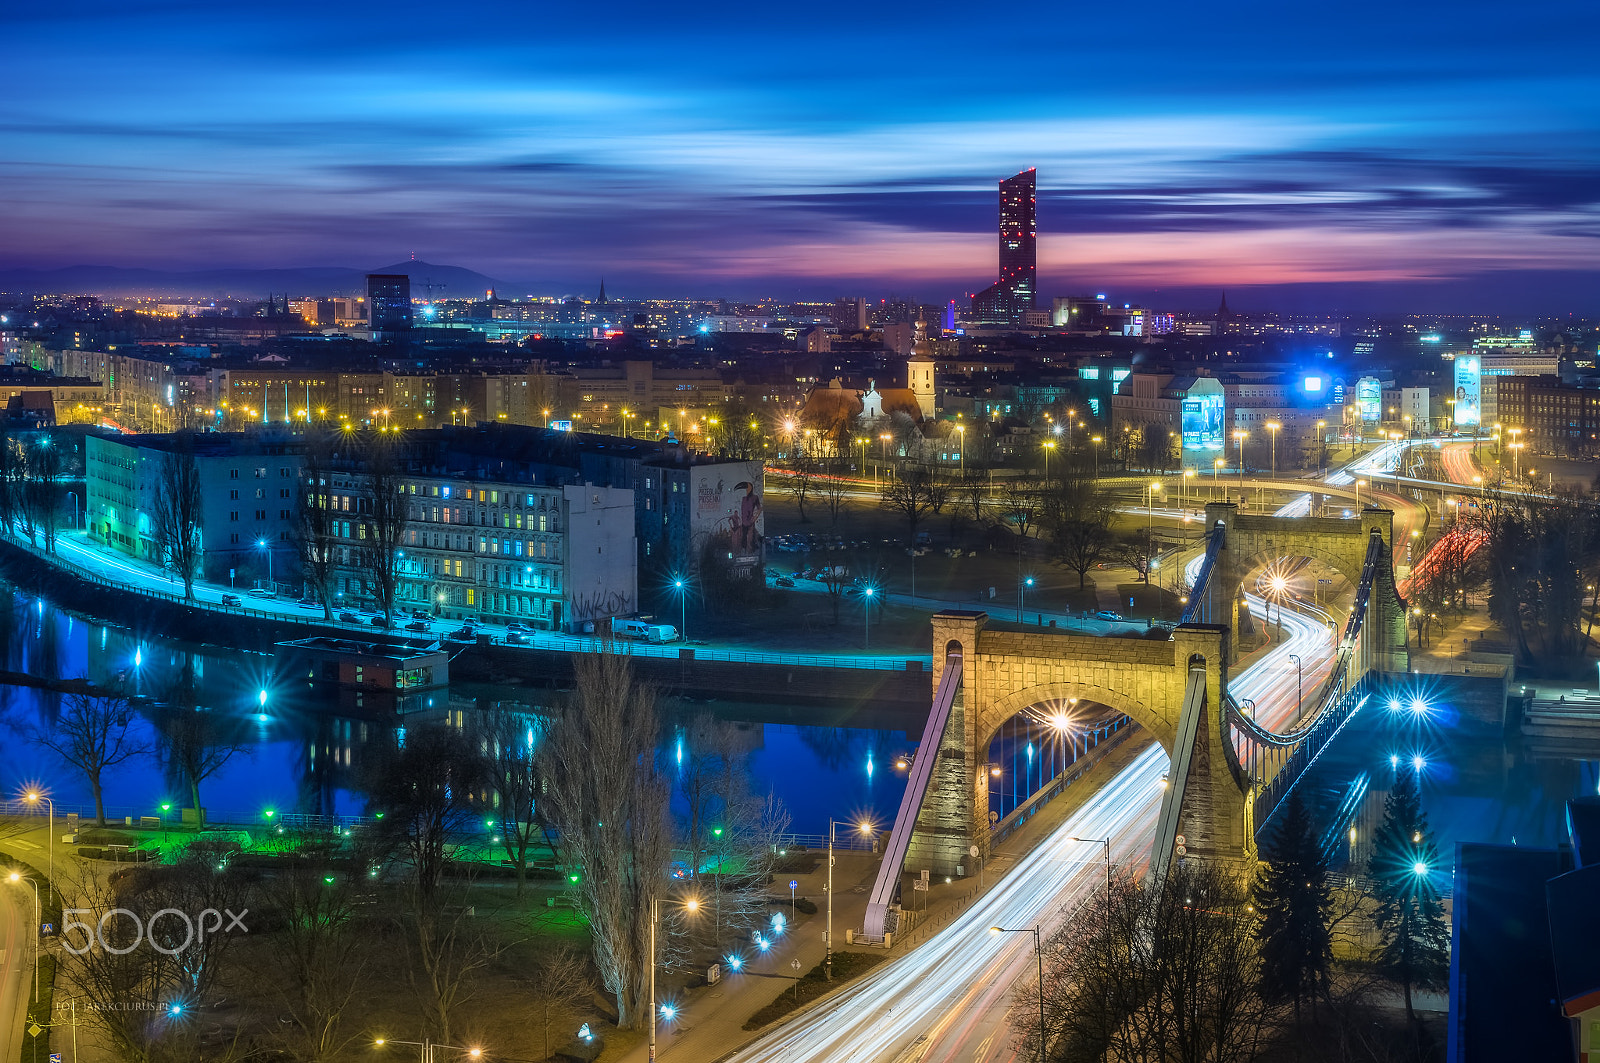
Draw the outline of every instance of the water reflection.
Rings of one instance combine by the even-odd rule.
[[[50,679],[82,679],[140,697],[133,738],[161,752],[109,768],[104,778],[108,816],[156,815],[163,802],[176,809],[192,804],[180,747],[193,744],[194,716],[204,717],[207,746],[239,748],[205,774],[200,796],[212,820],[263,822],[266,811],[352,817],[367,812],[359,787],[365,753],[405,720],[419,716],[461,723],[481,706],[537,712],[551,694],[482,685],[434,691],[398,704],[392,695],[312,687],[305,676],[287,674],[274,656],[150,637],[59,610],[50,603],[6,589],[0,609],[0,637],[5,669]],[[810,711],[793,705],[663,700],[662,766],[679,768],[697,752],[694,720],[709,713],[728,724],[751,776],[751,792],[776,795],[790,811],[792,832],[821,835],[830,818],[866,814],[888,826],[904,788],[904,773],[893,770],[893,759],[912,748],[905,731],[766,722],[802,718]],[[10,794],[27,782],[45,785],[62,811],[92,812],[92,795],[82,775],[24,737],[32,726],[50,727],[61,715],[61,694],[37,688],[0,684],[0,792]]]

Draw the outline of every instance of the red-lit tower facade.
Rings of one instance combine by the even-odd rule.
[[[996,284],[973,297],[974,316],[977,320],[1015,324],[1022,323],[1024,315],[1036,308],[1037,269],[1036,169],[1030,168],[999,182],[999,278]]]

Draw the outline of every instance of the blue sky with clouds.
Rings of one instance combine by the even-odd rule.
[[[333,3],[320,7],[25,0],[9,7],[0,119],[0,264],[46,268],[86,262],[185,269],[219,266],[380,265],[414,253],[555,292],[588,289],[600,274],[625,294],[828,295],[855,290],[956,298],[993,280],[995,180],[1028,165],[1039,167],[1042,291],[1182,292],[1221,288],[1337,301],[1357,292],[1444,292],[1466,308],[1516,292],[1552,311],[1593,312],[1600,271],[1600,7],[1591,2],[1441,3],[1017,6],[1008,24],[991,5],[819,3],[806,6]]]

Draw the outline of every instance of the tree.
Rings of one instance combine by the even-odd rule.
[[[162,563],[174,569],[183,583],[185,600],[193,599],[193,585],[199,570],[202,550],[203,501],[200,471],[194,454],[192,433],[181,432],[172,436],[172,448],[161,453],[151,516],[153,537]]]
[[[25,462],[26,479],[22,486],[22,507],[27,532],[32,542],[37,534],[42,534],[46,553],[54,553],[61,503],[61,486],[62,462],[61,449],[48,434],[38,438],[26,449]]]
[[[93,791],[97,824],[105,826],[103,774],[108,769],[151,751],[150,745],[129,730],[136,716],[127,699],[119,695],[93,695],[86,693],[71,693],[66,696],[61,714],[48,724],[40,724],[31,729],[32,740],[55,752],[62,760],[82,773]]]
[[[1600,549],[1596,506],[1574,497],[1519,497],[1496,495],[1481,499],[1467,527],[1479,529],[1487,541],[1484,548],[1488,577],[1490,614],[1513,639],[1520,663],[1558,670],[1575,665],[1581,657],[1584,639],[1579,627],[1584,589],[1583,570],[1591,565]]]
[[[328,454],[324,440],[318,439],[312,441],[306,452],[301,474],[302,478],[297,499],[297,542],[301,569],[305,580],[323,605],[325,620],[332,620],[333,587],[336,569],[335,524],[332,514],[332,497],[328,489]]]
[[[282,926],[271,949],[263,950],[262,982],[287,1014],[286,1028],[279,1032],[291,1057],[312,1063],[323,1063],[340,1055],[361,1034],[345,1022],[345,1015],[362,987],[371,943],[371,929],[358,917],[359,905],[368,900],[366,884],[372,880],[359,857],[334,860],[289,862],[266,881],[264,898],[282,917]]]
[[[1262,962],[1257,985],[1262,998],[1271,1003],[1292,1002],[1297,1020],[1303,1003],[1327,995],[1333,958],[1331,927],[1333,892],[1328,880],[1328,861],[1315,833],[1309,812],[1297,789],[1291,793],[1269,847],[1270,862],[1260,867],[1254,887],[1255,905],[1261,916],[1261,946]]]
[[[1401,771],[1386,800],[1384,821],[1374,834],[1370,871],[1375,881],[1372,892],[1377,904],[1373,918],[1380,933],[1380,944],[1374,958],[1376,967],[1389,979],[1403,987],[1408,1018],[1414,1019],[1412,988],[1443,989],[1448,975],[1450,934],[1444,919],[1442,900],[1432,883],[1432,875],[1442,873],[1439,854],[1421,807],[1418,770]]]
[[[855,488],[855,484],[849,479],[849,463],[843,459],[836,459],[829,462],[825,471],[817,477],[816,488],[829,513],[831,525],[837,526],[847,503],[849,493]]]
[[[1257,1057],[1270,1011],[1255,990],[1261,967],[1255,939],[1257,924],[1244,892],[1228,872],[1184,860],[1170,869],[1163,880],[1143,885],[1124,877],[1112,889],[1109,904],[1101,891],[1046,943],[1042,1029],[1037,984],[1019,989],[1011,1011],[1021,1059],[1037,1058],[1043,1036],[1046,1058],[1059,1063],[1101,1063],[1105,1060],[1167,1060],[1200,1063],[1244,1063]]]
[[[1080,588],[1084,588],[1087,572],[1101,560],[1111,543],[1111,524],[1116,512],[1111,497],[1095,477],[1086,472],[1080,461],[1070,466],[1061,478],[1050,485],[1042,500],[1042,522],[1046,529],[1052,556],[1078,575]]]
[[[590,965],[587,960],[569,946],[562,945],[545,953],[527,967],[529,973],[524,977],[525,995],[538,1016],[543,1056],[548,1058],[551,1054],[550,1035],[552,1023],[590,1000],[595,988]]]
[[[908,463],[901,466],[896,477],[886,482],[880,497],[880,503],[886,509],[896,513],[905,519],[908,531],[907,540],[908,547],[915,547],[918,527],[924,518],[935,511],[936,489],[933,472],[926,466]]]
[[[818,573],[817,579],[822,583],[828,596],[835,627],[840,623],[840,609],[846,593],[857,582],[850,566],[842,562],[843,558],[837,559],[829,557]]]
[[[401,470],[395,442],[380,435],[367,447],[364,461],[365,491],[358,501],[361,512],[358,559],[367,593],[375,599],[386,628],[393,627],[393,616],[400,578],[405,532],[408,524],[406,503],[401,494]]]
[[[166,692],[157,720],[163,754],[169,770],[177,774],[188,787],[198,826],[205,825],[205,812],[201,800],[201,784],[222,769],[236,754],[253,752],[252,744],[232,731],[232,721],[199,704],[199,686],[192,656],[187,656],[177,679]]]
[[[1106,553],[1114,560],[1131,568],[1141,581],[1148,584],[1150,572],[1161,545],[1148,529],[1140,528],[1123,533],[1113,538]]]
[[[18,489],[24,479],[25,467],[20,445],[8,432],[0,432],[0,526],[6,534],[12,534],[18,513]]]
[[[403,737],[375,752],[370,771],[369,797],[384,813],[379,837],[388,843],[408,870],[403,904],[397,915],[413,954],[412,983],[423,1011],[440,1032],[441,1039],[449,1040],[455,1009],[469,993],[473,978],[500,950],[473,922],[462,899],[446,891],[445,875],[457,845],[477,816],[472,797],[482,786],[482,762],[472,741],[459,729],[446,724],[430,723],[408,729]]]
[[[636,1026],[644,1017],[639,1006],[648,969],[649,921],[653,905],[664,894],[669,850],[667,785],[654,769],[657,728],[654,693],[636,681],[628,657],[612,652],[576,656],[574,692],[561,707],[540,750],[541,770],[549,781],[545,799],[563,840],[565,857],[579,905],[590,925],[594,958],[603,987],[615,1000],[619,1025]]]
[[[817,482],[817,460],[803,443],[792,445],[788,465],[788,473],[778,481],[786,491],[795,499],[798,509],[801,523],[806,523],[810,521],[805,512],[805,504]]]
[[[540,796],[544,782],[538,768],[537,747],[548,725],[544,717],[498,708],[482,710],[478,724],[478,734],[483,761],[481,774],[494,800],[498,830],[505,851],[515,868],[517,898],[521,900],[525,888],[528,855],[540,837],[555,851],[555,846]]]

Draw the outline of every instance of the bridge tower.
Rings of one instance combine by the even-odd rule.
[[[1068,703],[1073,698],[1124,713],[1145,728],[1175,760],[1186,695],[1204,695],[1190,700],[1200,725],[1191,729],[1188,783],[1180,796],[1179,828],[1195,856],[1233,861],[1246,860],[1254,849],[1247,827],[1244,792],[1231,773],[1222,746],[1222,706],[1227,684],[1231,640],[1226,625],[1181,624],[1170,639],[1109,638],[1044,630],[1021,632],[989,630],[987,613],[948,609],[933,617],[934,687],[940,684],[950,656],[958,653],[962,662],[961,684],[936,751],[919,749],[918,756],[938,756],[909,844],[904,870],[951,876],[959,866],[971,874],[970,848],[975,845],[986,859],[990,835],[988,756],[991,742],[1005,722],[1034,706]]]
[[[1372,665],[1380,671],[1409,671],[1405,607],[1398,594],[1393,575],[1393,512],[1385,509],[1363,508],[1359,521],[1336,518],[1293,517],[1241,514],[1236,503],[1207,503],[1206,526],[1209,531],[1223,524],[1223,542],[1208,589],[1212,607],[1208,617],[1217,623],[1226,623],[1237,641],[1239,633],[1240,587],[1253,569],[1281,558],[1310,558],[1330,566],[1355,587],[1360,584],[1371,536],[1380,536],[1386,551],[1385,563],[1375,569],[1367,629]]]

